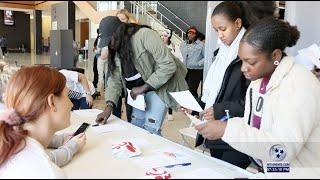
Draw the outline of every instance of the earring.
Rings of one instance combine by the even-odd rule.
[[[55,112],[57,112],[57,109],[55,108],[52,110]]]
[[[279,65],[279,61],[275,60],[277,61],[274,61],[274,65],[278,66]]]

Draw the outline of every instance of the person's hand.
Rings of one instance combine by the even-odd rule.
[[[95,52],[97,48],[95,46],[93,49],[93,52]]]
[[[209,107],[211,108],[206,109],[202,112],[200,114],[201,118],[202,117],[206,120],[210,121],[211,120],[215,120],[214,116],[214,112],[213,107]]]
[[[217,120],[212,120],[214,121],[207,121],[206,123],[200,124],[195,126],[195,129],[199,131],[197,132],[202,135],[205,138],[209,140],[216,140],[222,138],[224,134],[227,124],[227,122],[225,122]]]
[[[78,135],[71,138],[71,140],[73,140],[77,143],[78,151],[82,149],[84,146],[86,142],[86,137],[85,133],[82,133],[78,134]]]
[[[133,100],[135,100],[137,96],[142,94],[149,90],[150,86],[149,88],[149,85],[145,84],[144,85],[137,87],[132,88],[130,95],[131,96]]]
[[[178,106],[178,111],[181,112],[182,112],[186,114],[191,114],[192,112],[193,111],[184,107],[180,106],[179,108]]]
[[[63,144],[65,144],[73,137],[73,133],[64,133],[63,136],[64,136],[63,140]]]
[[[107,120],[110,116],[112,112],[113,108],[111,106],[107,106],[103,112],[97,115],[96,122],[99,124],[106,124]]]
[[[87,94],[86,97],[86,101],[90,108],[93,104],[93,97],[91,95]]]

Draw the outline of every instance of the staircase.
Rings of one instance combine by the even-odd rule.
[[[155,30],[157,30],[160,34],[165,28],[169,28],[173,30],[173,34],[171,40],[173,44],[177,47],[179,47],[181,42],[185,40],[186,37],[185,30],[191,26],[188,24],[171,11],[163,5],[158,1],[129,1],[130,3],[130,9],[131,13],[135,16],[136,20],[141,24],[149,25],[150,26]],[[167,16],[165,16],[157,10],[160,8],[166,11]],[[173,17],[176,21],[180,22],[178,23],[184,27],[179,26],[176,24],[172,22]]]

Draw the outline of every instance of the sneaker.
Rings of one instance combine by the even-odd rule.
[[[173,121],[173,115],[169,114],[167,117],[168,121]]]

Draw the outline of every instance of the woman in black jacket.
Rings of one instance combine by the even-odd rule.
[[[214,52],[214,60],[209,70],[203,86],[202,106],[205,107],[205,111],[202,113],[203,119],[210,120],[220,120],[235,116],[242,117],[244,112],[246,90],[250,82],[245,78],[240,69],[241,69],[242,62],[238,57],[239,43],[250,23],[247,19],[253,19],[246,16],[251,13],[243,11],[244,9],[249,10],[249,8],[245,8],[243,3],[227,1],[219,4],[214,10],[212,14],[212,24],[218,35],[220,43],[219,49]],[[200,135],[198,133],[196,141],[196,146],[203,145],[205,147],[210,149],[211,156],[228,162],[245,169],[251,162],[249,156],[234,149],[226,143],[221,140],[216,140],[212,141],[206,140]]]

